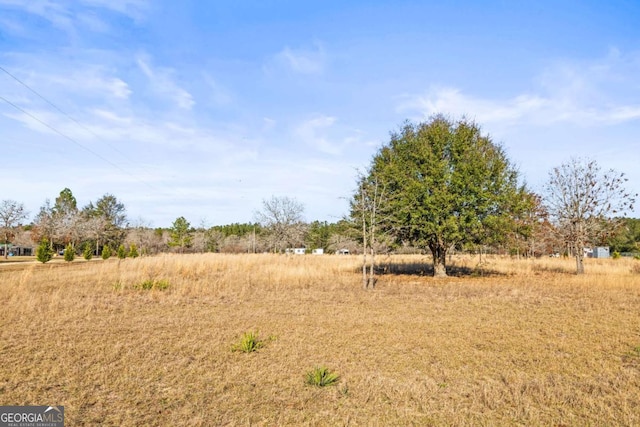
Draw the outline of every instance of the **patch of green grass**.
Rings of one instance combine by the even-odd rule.
[[[259,339],[258,332],[250,331],[243,334],[238,342],[232,346],[232,351],[238,351],[246,353],[251,353],[256,351],[264,346],[264,342]]]
[[[133,286],[134,289],[145,290],[158,290],[162,291],[167,290],[170,286],[169,281],[164,279],[159,280],[147,279]]]
[[[629,351],[628,355],[631,356],[640,358],[640,346],[636,346]]]
[[[328,386],[336,383],[340,378],[338,374],[330,372],[328,368],[321,366],[314,368],[310,371],[306,373],[306,383],[310,385],[321,387]]]

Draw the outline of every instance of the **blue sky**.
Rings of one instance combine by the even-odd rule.
[[[346,213],[357,170],[365,168],[374,154],[405,119],[420,121],[435,113],[472,118],[497,142],[501,143],[532,189],[539,190],[551,169],[575,156],[597,159],[601,166],[627,173],[629,190],[640,191],[640,1],[537,1],[325,1],[0,0],[0,66],[31,88],[37,95],[0,69],[0,140],[3,177],[0,198],[22,201],[34,215],[47,198],[52,200],[67,186],[83,206],[109,192],[125,203],[131,222],[167,227],[180,215],[198,226],[252,221],[263,200],[273,195],[295,197],[306,206],[306,219],[335,221]],[[640,218],[640,208],[631,214]]]

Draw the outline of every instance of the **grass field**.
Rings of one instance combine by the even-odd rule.
[[[47,264],[25,263],[0,265],[0,405],[65,405],[66,425],[159,426],[274,425],[525,425],[529,426],[640,425],[640,260],[587,260],[585,276],[573,275],[574,263],[566,259],[516,260],[492,258],[479,267],[477,258],[453,257],[454,277],[437,280],[428,276],[419,256],[382,258],[385,268],[374,292],[360,289],[359,258],[346,256],[203,255],[169,255],[135,259]],[[322,388],[305,384],[305,374],[316,366],[325,366],[341,376],[336,384]],[[256,330],[264,345],[255,353],[231,351],[243,333]]]

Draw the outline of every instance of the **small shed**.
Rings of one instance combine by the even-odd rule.
[[[610,256],[610,248],[608,247],[595,247],[593,250],[593,258],[609,258]]]
[[[323,255],[324,253],[324,249],[322,248],[317,248],[312,250],[312,254],[317,255]]]
[[[303,255],[306,253],[306,248],[287,248],[285,252],[286,254]]]

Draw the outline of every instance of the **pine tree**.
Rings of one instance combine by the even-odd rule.
[[[64,260],[68,262],[72,262],[75,258],[75,250],[70,242],[65,248],[64,253]]]
[[[133,242],[130,246],[129,253],[129,257],[133,258],[137,258],[139,255],[137,248],[137,247]]]
[[[103,260],[106,260],[111,257],[111,249],[108,245],[104,245],[106,246],[103,246],[102,257]]]
[[[86,243],[84,247],[83,254],[84,259],[88,261],[92,259],[93,255],[93,249],[92,244],[88,243]]]
[[[123,244],[120,244],[117,250],[117,257],[121,260],[126,258],[127,254],[127,253]]]
[[[45,263],[51,260],[53,256],[53,251],[51,250],[49,242],[45,239],[43,239],[37,248],[36,253],[36,257],[39,262]]]

